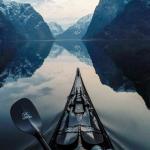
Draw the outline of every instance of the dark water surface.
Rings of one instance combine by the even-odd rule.
[[[64,107],[68,96],[74,81],[76,68],[79,67],[88,92],[99,115],[116,149],[125,150],[150,150],[150,112],[147,108],[143,99],[136,91],[134,84],[124,73],[107,53],[100,48],[95,46],[93,47],[87,44],[87,48],[82,42],[78,41],[60,42],[61,41],[53,43],[49,42],[34,42],[18,44],[14,43],[1,44],[0,48],[0,118],[1,122],[0,127],[0,150],[20,150],[27,149],[28,146],[35,142],[36,142],[32,136],[24,134],[15,128],[11,120],[9,111],[12,104],[17,100],[24,97],[31,99],[39,111],[43,122],[43,127],[44,133],[47,133],[49,139]],[[99,50],[99,56],[95,53]]]

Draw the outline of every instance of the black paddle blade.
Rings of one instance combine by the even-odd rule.
[[[17,128],[19,128],[21,131],[34,135],[38,132],[40,132],[42,125],[41,119],[38,112],[32,102],[26,98],[22,98],[24,99],[19,100],[15,103],[12,105],[10,113],[11,113],[11,116],[13,121]]]

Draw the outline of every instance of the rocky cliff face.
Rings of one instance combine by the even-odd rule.
[[[0,41],[3,42],[1,41],[6,41],[18,39],[24,39],[16,30],[10,21],[4,16],[2,12],[0,12]]]
[[[86,16],[85,16],[78,20],[75,24],[70,27],[62,34],[57,37],[57,38],[62,39],[81,39],[85,34],[87,30],[87,28],[88,28],[92,18],[92,15],[90,14]]]
[[[6,40],[19,39],[23,39],[23,38],[16,30],[11,22],[4,14],[2,10],[3,9],[0,9],[0,40],[1,42],[5,40],[8,41]],[[0,8],[4,7],[5,6],[3,2],[4,1],[0,1]]]
[[[124,10],[124,8],[126,5],[130,0],[100,0],[99,4],[98,5],[95,10],[92,20],[86,34],[85,34],[84,38],[88,39],[92,39],[95,38],[95,35],[102,31],[105,27],[106,26],[120,13]]]
[[[3,26],[8,26],[11,24],[17,33],[21,34],[26,40],[47,40],[52,39],[52,35],[48,26],[44,21],[41,15],[36,12],[30,4],[22,4],[14,2],[8,2],[6,3],[1,3],[0,6],[0,13],[9,21]]]
[[[123,12],[119,14],[118,15],[110,24],[105,27],[103,31],[100,32],[95,35],[95,38],[107,39],[126,39],[130,40],[134,39],[149,39],[150,37],[150,25],[149,27],[150,21],[150,7],[148,1],[142,0],[132,0],[131,2],[127,4]]]

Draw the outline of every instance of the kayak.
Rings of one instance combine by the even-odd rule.
[[[112,150],[114,149],[110,139],[104,128],[104,127],[98,116],[87,91],[83,82],[79,68],[78,68],[76,72],[75,80],[71,91],[69,96],[65,107],[61,117],[53,134],[49,144],[52,150],[104,150]]]

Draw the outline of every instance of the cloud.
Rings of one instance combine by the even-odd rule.
[[[95,8],[99,1],[100,0],[15,0],[15,1],[27,3],[31,3],[34,7],[44,18],[47,22],[49,22],[53,21],[58,23],[64,26],[68,26],[70,24],[74,23],[77,19],[81,18],[81,17],[93,12]]]
[[[54,0],[54,3],[48,2],[42,3],[42,4],[37,6],[36,8],[43,16],[47,21],[56,21],[57,23],[64,24],[64,25],[71,24],[81,17],[93,12],[94,11],[97,4],[98,4],[99,0],[79,0],[81,1],[73,0]]]

